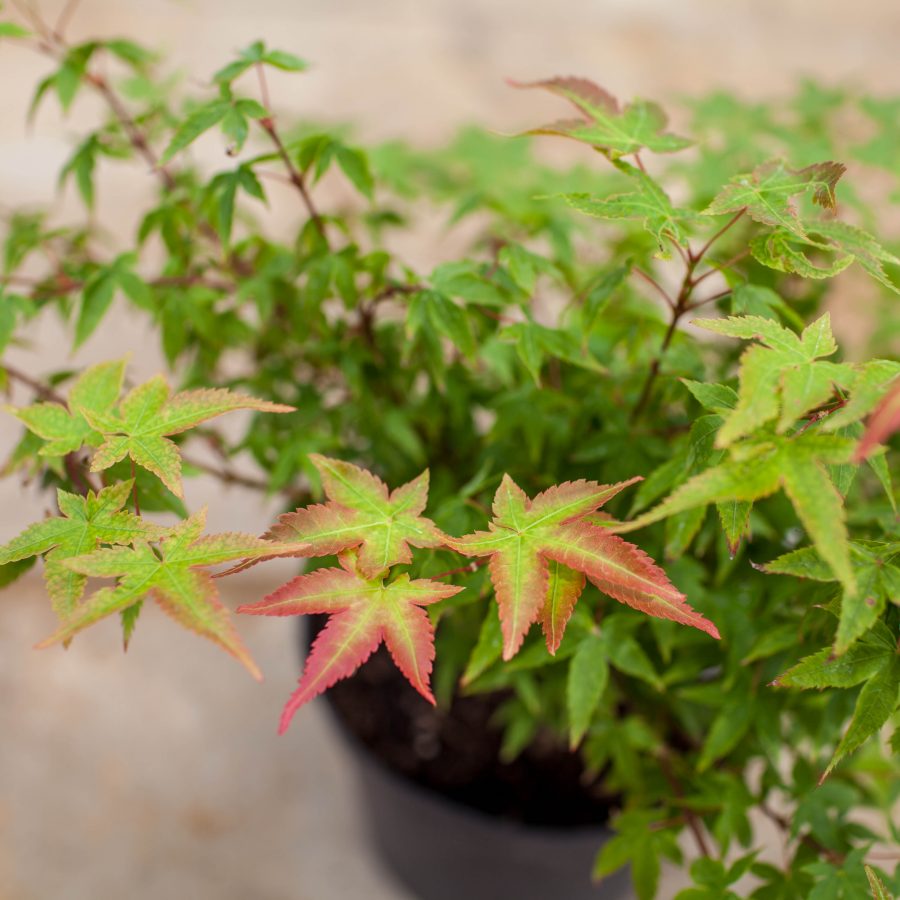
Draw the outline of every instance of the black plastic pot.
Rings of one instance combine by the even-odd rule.
[[[541,828],[495,818],[442,797],[390,772],[353,738],[351,745],[358,763],[361,800],[371,841],[387,869],[419,900],[610,900],[632,898],[626,871],[620,872],[598,884],[591,882],[591,870],[597,852],[610,833],[607,828]]]
[[[550,827],[527,824],[492,815],[459,802],[393,771],[355,735],[327,694],[320,700],[328,705],[339,733],[351,750],[356,763],[362,814],[374,848],[386,869],[418,900],[625,900],[633,896],[627,871],[620,872],[598,884],[591,880],[591,870],[598,851],[612,833],[604,826]],[[311,641],[310,628],[301,629],[301,648],[305,653]],[[318,623],[309,623],[315,632]]]

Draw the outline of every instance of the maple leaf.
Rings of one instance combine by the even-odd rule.
[[[63,516],[47,518],[26,528],[21,534],[0,548],[0,566],[46,553],[44,577],[54,611],[63,619],[71,614],[83,592],[86,578],[63,565],[64,560],[95,550],[101,544],[123,545],[158,539],[166,530],[150,523],[122,508],[132,488],[132,481],[126,481],[83,496],[57,490],[58,506]]]
[[[339,555],[342,568],[327,568],[294,578],[258,603],[239,607],[237,612],[254,615],[286,616],[326,613],[331,617],[314,641],[297,688],[282,712],[279,733],[285,732],[297,710],[304,704],[356,670],[384,641],[396,665],[416,690],[431,703],[435,703],[429,684],[434,655],[434,629],[423,607],[454,595],[464,588],[425,579],[412,580],[404,573],[387,584],[381,575],[370,579],[357,565],[358,557],[354,550]]]
[[[366,577],[373,577],[393,565],[412,562],[411,546],[421,548],[437,547],[447,543],[447,537],[427,518],[420,515],[427,503],[429,474],[427,470],[415,479],[390,492],[383,481],[371,473],[352,464],[311,453],[309,457],[318,470],[329,502],[309,506],[281,516],[277,524],[266,534],[267,538],[284,543],[296,543],[301,545],[296,555],[315,557],[335,554],[351,548],[359,548],[358,567]]]
[[[720,192],[703,213],[709,216],[744,211],[755,221],[772,226],[778,226],[801,237],[807,236],[791,198],[811,190],[813,202],[831,211],[836,207],[835,186],[847,168],[843,164],[832,161],[820,162],[801,169],[791,169],[781,158],[761,164],[751,172],[735,176]]]
[[[755,259],[764,265],[780,271],[798,274],[807,278],[821,279],[832,277],[856,262],[872,277],[894,293],[900,293],[900,287],[889,278],[884,268],[885,264],[900,265],[900,258],[882,247],[875,238],[863,230],[843,222],[831,219],[807,223],[810,234],[803,235],[781,227],[774,228],[771,232],[756,236],[750,243],[750,250]]]
[[[102,414],[111,409],[118,399],[121,389],[126,359],[95,365],[87,369],[73,384],[69,394],[67,407],[57,402],[39,402],[23,408],[6,407],[8,411],[22,422],[31,431],[47,442],[39,451],[40,455],[58,457],[77,451],[86,445],[97,447],[103,442],[103,436],[96,431],[86,419],[86,413]]]
[[[697,216],[693,211],[674,207],[668,196],[653,180],[638,169],[619,162],[616,166],[626,172],[635,182],[636,190],[620,194],[598,197],[583,193],[565,194],[560,196],[573,208],[588,215],[602,219],[636,219],[641,221],[644,227],[653,237],[659,246],[661,257],[670,255],[665,249],[664,237],[668,235],[679,244],[684,245],[688,239],[682,223]]]
[[[202,422],[232,410],[249,409],[264,412],[292,412],[293,407],[272,403],[221,389],[207,389],[184,391],[171,396],[169,386],[162,376],[157,376],[132,390],[123,398],[117,412],[102,413],[86,409],[82,410],[89,424],[106,438],[93,456],[91,471],[103,471],[127,456],[136,463],[154,474],[178,497],[182,497],[181,460],[177,445],[166,437],[183,432]]]
[[[129,547],[106,548],[62,561],[62,565],[81,576],[121,578],[116,586],[100,589],[75,608],[54,634],[39,644],[40,648],[67,641],[85,628],[110,615],[133,607],[149,595],[174,619],[187,628],[213,641],[235,657],[257,678],[261,676],[220,601],[212,576],[205,568],[233,560],[265,556],[269,558],[294,549],[235,532],[200,537],[207,521],[204,509],[175,527],[165,530],[157,549],[145,542]]]
[[[805,658],[772,682],[773,686],[806,689],[831,687],[846,688],[865,683],[857,698],[850,725],[836,748],[827,767],[819,779],[820,786],[840,760],[856,750],[879,731],[895,711],[900,685],[900,659],[896,652],[896,637],[884,623],[878,621],[868,633],[842,656],[835,656],[830,647]]]
[[[725,319],[696,319],[692,324],[723,335],[761,341],[745,351],[741,358],[739,374],[740,387],[738,401],[715,438],[718,447],[725,447],[771,420],[777,418],[777,431],[784,432],[801,416],[832,398],[835,384],[848,385],[855,376],[850,366],[817,361],[836,352],[837,346],[831,333],[830,316],[826,313],[806,328],[799,337],[773,320],[757,316],[730,317]]]
[[[617,533],[627,533],[682,512],[714,503],[737,501],[750,502],[770,496],[780,489],[784,490],[818,552],[840,581],[848,595],[855,596],[857,589],[851,563],[843,502],[824,465],[848,463],[854,442],[845,438],[806,432],[789,438],[776,438],[770,441],[748,442],[727,460],[692,477],[651,510],[628,523],[620,523],[610,527]]]
[[[854,461],[861,461],[865,459],[873,452],[877,445],[885,442],[889,437],[900,429],[900,379],[897,379],[882,399],[869,420],[866,431],[854,454]]]
[[[691,141],[666,132],[667,116],[657,104],[645,101],[636,101],[621,108],[613,96],[589,80],[571,77],[562,77],[527,83],[509,82],[515,88],[543,88],[564,98],[574,105],[580,118],[560,121],[528,131],[532,134],[555,134],[573,138],[596,147],[614,159],[620,156],[637,152],[643,148],[662,153],[673,152],[691,145]]]
[[[584,584],[584,578],[565,570],[583,573],[602,592],[645,613],[691,625],[719,637],[714,625],[688,606],[683,595],[670,583],[666,575],[643,551],[584,518],[640,477],[609,486],[582,480],[554,486],[531,499],[505,474],[493,501],[494,518],[489,531],[448,539],[451,546],[464,555],[490,557],[489,568],[497,599],[503,635],[503,658],[508,660],[518,651],[530,626],[540,618],[549,651],[555,655],[569,617]],[[551,563],[561,564],[551,569]]]
[[[855,595],[843,593],[833,654],[843,655],[853,643],[873,626],[883,612],[887,601],[900,602],[900,568],[896,563],[900,550],[900,543],[889,543],[870,541],[854,541],[849,544],[851,561],[858,589]],[[791,551],[766,564],[762,569],[768,573],[789,575],[821,582],[837,581],[836,576],[813,547]]]

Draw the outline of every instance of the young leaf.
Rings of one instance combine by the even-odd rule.
[[[238,613],[279,616],[329,613],[330,619],[314,642],[297,689],[285,705],[278,733],[285,732],[299,707],[355,671],[384,640],[395,663],[413,687],[429,702],[435,703],[429,684],[434,654],[434,629],[423,607],[455,595],[464,588],[425,579],[410,580],[406,573],[386,584],[381,575],[371,578],[358,569],[355,550],[340,555],[341,569],[320,569],[310,574],[298,576],[256,604],[240,606]]]
[[[569,739],[572,750],[577,747],[586,732],[607,684],[609,676],[608,658],[605,649],[605,644],[600,635],[588,633],[579,645],[570,663],[566,693],[569,722]]]
[[[8,411],[22,422],[32,432],[47,442],[39,451],[40,455],[56,457],[77,451],[86,445],[95,447],[103,443],[103,436],[93,429],[84,416],[88,414],[104,415],[114,406],[120,394],[126,359],[90,366],[75,382],[70,391],[67,408],[56,402],[43,402],[20,408],[6,407]]]
[[[835,656],[829,647],[803,659],[796,665],[772,682],[773,686],[805,689],[830,687],[839,688],[849,688],[869,680],[891,665],[894,654],[893,642],[888,630],[881,626],[855,644],[843,656]]]
[[[808,433],[746,448],[746,458],[731,459],[704,471],[685,482],[658,506],[628,523],[617,524],[613,530],[618,533],[626,533],[699,506],[732,501],[753,501],[767,497],[783,488],[821,557],[826,561],[848,594],[856,595],[856,584],[851,564],[843,502],[823,465],[848,462],[852,444],[845,439]]]
[[[865,864],[864,868],[872,893],[873,900],[892,900],[885,885],[879,876],[871,866]]]
[[[166,531],[123,509],[132,487],[131,480],[104,488],[97,494],[90,490],[85,497],[58,490],[58,503],[62,516],[45,519],[28,527],[17,537],[0,548],[0,566],[41,554],[47,553],[44,577],[54,610],[62,619],[71,614],[82,595],[86,578],[65,567],[63,561],[93,551],[101,544],[123,545],[158,539]]]
[[[693,324],[719,334],[746,339],[758,339],[762,344],[752,346],[742,354],[739,375],[740,385],[738,401],[717,434],[717,446],[724,447],[749,434],[771,420],[778,418],[777,429],[781,434],[807,412],[821,405],[832,397],[835,383],[848,384],[854,376],[850,367],[817,361],[822,357],[831,355],[838,349],[831,332],[829,313],[825,314],[808,326],[799,337],[773,320],[752,316],[694,320]]]
[[[843,593],[834,650],[837,655],[842,654],[877,621],[887,601],[894,595],[900,572],[892,561],[900,552],[900,545],[874,542],[852,542],[850,546],[851,560],[858,589],[855,594]],[[804,548],[782,556],[763,567],[766,572],[784,574],[826,582],[837,580],[835,576],[814,548]]]
[[[637,168],[628,167],[632,178],[636,181],[636,190],[626,193],[602,197],[594,197],[586,193],[566,194],[560,196],[573,208],[590,216],[603,219],[633,219],[640,220],[645,230],[650,233],[659,246],[659,255],[667,258],[670,254],[665,243],[666,235],[683,247],[687,242],[687,235],[682,224],[698,216],[693,211],[674,207],[666,194],[656,182]],[[625,163],[618,163],[621,169]]]
[[[187,147],[208,130],[222,121],[232,108],[232,102],[228,99],[216,99],[201,106],[188,115],[179,126],[160,158],[160,164],[165,165],[179,152]]]
[[[750,173],[735,176],[704,211],[708,216],[745,211],[755,221],[772,226],[779,226],[802,237],[807,236],[791,197],[812,190],[813,202],[829,210],[836,207],[835,186],[847,168],[843,164],[831,161],[817,163],[798,170],[790,169],[783,160],[773,160],[759,166]]]
[[[851,723],[835,751],[825,771],[820,778],[819,783],[823,782],[837,764],[845,757],[853,752],[872,736],[877,733],[895,711],[900,683],[900,662],[895,657],[865,684],[859,694]]]
[[[373,577],[394,564],[412,562],[410,546],[424,548],[441,546],[447,539],[430,519],[420,515],[427,503],[429,475],[427,470],[414,480],[390,492],[380,479],[355,465],[311,453],[309,457],[319,472],[329,502],[310,506],[282,516],[266,536],[275,541],[301,544],[301,556],[327,556],[352,548],[359,548],[358,567],[365,577]]]
[[[200,537],[206,522],[205,509],[164,533],[157,552],[146,542],[130,547],[107,548],[65,560],[63,566],[83,576],[121,579],[116,586],[101,589],[75,608],[54,634],[39,644],[40,648],[67,641],[85,628],[114,613],[126,610],[150,595],[165,612],[185,627],[216,643],[240,661],[254,677],[261,678],[260,673],[231,622],[228,612],[219,600],[214,580],[205,568],[233,560],[275,556],[294,550],[248,535],[229,533]]]
[[[467,556],[488,556],[504,635],[504,660],[516,654],[529,628],[548,607],[551,591],[558,590],[551,581],[549,564],[554,561],[584,574],[604,593],[645,613],[694,626],[718,638],[715,626],[691,608],[663,572],[639,548],[612,535],[608,530],[582,519],[639,478],[609,486],[587,481],[569,482],[550,488],[531,500],[506,474],[495,496],[490,530],[448,540],[449,545]],[[554,653],[565,626],[564,615],[574,604],[577,581],[571,577],[567,591],[571,592],[556,616],[545,614],[543,623],[548,649]]]
[[[162,376],[156,376],[147,382],[135,388],[123,398],[117,413],[100,413],[82,408],[83,414],[93,428],[104,436],[105,440],[93,457],[91,471],[100,471],[127,457],[154,474],[178,497],[182,497],[181,458],[176,445],[165,437],[183,432],[207,420],[230,411],[240,409],[284,413],[293,411],[293,407],[267,402],[221,389],[206,389],[187,391],[170,396],[170,387]]]
[[[645,101],[635,101],[621,109],[614,97],[587,79],[566,77],[527,83],[510,82],[514,87],[546,89],[566,99],[575,106],[580,118],[561,121],[528,131],[532,134],[550,134],[567,136],[594,146],[614,159],[624,155],[635,153],[644,148],[661,153],[675,152],[689,146],[693,142],[664,131],[667,121],[666,115],[657,104]]]

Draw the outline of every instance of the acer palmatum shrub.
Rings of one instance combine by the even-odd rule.
[[[285,616],[327,614],[280,721],[285,730],[304,703],[354,673],[381,644],[426,705],[487,698],[506,763],[538,745],[578,757],[582,779],[609,797],[615,836],[598,852],[596,878],[629,864],[638,897],[656,896],[661,856],[688,867],[696,884],[678,897],[853,898],[898,890],[897,751],[898,638],[900,579],[895,456],[884,446],[898,426],[898,257],[872,234],[898,198],[897,104],[806,84],[787,102],[752,106],[720,93],[687,104],[688,138],[671,133],[656,103],[621,103],[587,79],[559,78],[514,87],[551,90],[566,108],[561,120],[532,131],[580,141],[584,156],[567,169],[538,162],[531,141],[466,130],[447,147],[426,153],[396,142],[361,150],[340,129],[295,122],[272,109],[265,72],[306,68],[297,56],[254,43],[184,98],[153,54],[128,39],[72,44],[36,16],[0,23],[0,36],[43,52],[50,62],[32,107],[99,94],[106,112],[76,146],[59,177],[84,201],[83,221],[59,225],[50,212],[12,211],[6,216],[0,301],[0,347],[14,348],[40,318],[60,317],[77,347],[103,328],[111,304],[127,304],[153,328],[172,373],[131,385],[124,360],[39,374],[5,361],[0,369],[22,435],[5,471],[56,493],[59,514],[28,526],[0,548],[0,580],[10,584],[41,556],[47,593],[60,625],[42,644],[67,645],[89,624],[119,617],[127,647],[147,599],[257,672],[212,577],[283,555],[307,559],[304,572],[238,613]],[[206,533],[205,513],[182,505],[182,451],[198,433],[222,460],[187,468],[283,497],[285,514],[262,536]],[[389,249],[427,203],[476,234],[467,254],[417,272]],[[157,187],[134,236],[112,235],[91,213],[110,167],[137,160]],[[878,325],[852,361],[839,352],[828,313],[865,303]],[[269,193],[292,191],[304,217],[297,229],[273,236],[264,221]],[[190,162],[191,144],[207,131],[221,136],[222,162],[211,172]],[[359,202],[319,206],[324,175],[355,188]],[[238,408],[256,412],[242,437],[217,430],[218,417]],[[871,207],[844,180],[848,180],[890,185]],[[756,832],[763,819],[777,828],[781,847],[764,849]],[[241,450],[256,460],[255,474],[229,462]],[[89,576],[108,583],[87,593]]]

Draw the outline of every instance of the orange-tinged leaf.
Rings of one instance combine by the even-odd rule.
[[[276,541],[298,544],[297,555],[316,557],[333,554],[358,547],[358,567],[368,577],[373,577],[393,565],[412,562],[411,547],[429,548],[444,545],[446,538],[430,519],[420,515],[427,502],[429,478],[427,470],[412,481],[390,492],[382,480],[355,465],[311,453],[310,458],[320,473],[328,502],[309,506],[281,516],[266,537]]]
[[[281,719],[280,734],[287,729],[297,709],[338,681],[352,674],[384,641],[396,665],[416,690],[429,702],[435,703],[429,684],[434,655],[434,630],[423,607],[458,593],[463,588],[425,579],[410,580],[405,574],[386,584],[383,577],[368,578],[359,567],[357,554],[351,550],[341,556],[342,569],[329,568],[296,577],[256,604],[241,606],[238,613],[281,616],[327,613],[331,618],[314,642],[297,688],[285,707]]]
[[[549,652],[554,655],[559,648],[566,626],[585,585],[585,575],[552,559],[548,567],[548,589],[543,608],[541,622]]]
[[[518,651],[530,626],[540,618],[550,653],[557,652],[565,627],[584,585],[585,574],[602,592],[643,612],[696,627],[716,638],[720,636],[714,625],[687,605],[685,598],[669,581],[664,572],[639,548],[611,534],[607,529],[585,520],[613,496],[639,478],[609,486],[587,481],[571,482],[552,487],[531,500],[507,475],[503,478],[493,501],[494,518],[488,530],[448,540],[452,547],[465,555],[490,557],[489,568],[499,608],[503,637],[503,657],[508,660]]]
[[[860,462],[867,458],[874,450],[878,444],[885,442],[889,437],[900,429],[900,379],[897,379],[885,395],[870,417],[866,430],[854,454],[854,462]]]

